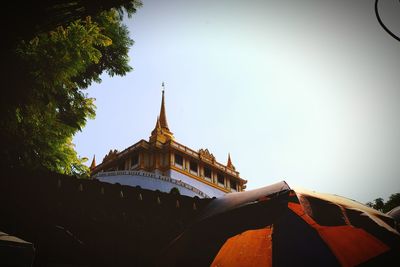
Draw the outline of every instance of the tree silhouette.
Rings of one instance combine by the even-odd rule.
[[[400,206],[400,193],[396,193],[391,195],[390,196],[387,202],[386,201],[385,203],[383,198],[378,198],[376,199],[372,202],[367,202],[366,205],[382,212],[386,213],[393,209],[394,208]]]
[[[2,115],[0,136],[1,146],[0,152],[2,169],[24,168],[31,169],[45,169],[68,174],[85,174],[88,170],[83,164],[83,160],[78,158],[71,141],[74,134],[84,126],[88,118],[95,117],[95,108],[93,99],[88,98],[83,90],[93,82],[101,82],[100,75],[105,72],[111,75],[124,75],[132,69],[128,64],[128,51],[133,42],[129,37],[129,32],[122,22],[122,14],[132,15],[141,4],[138,0],[126,1],[56,1],[29,2],[22,8],[19,3],[9,3],[5,18],[10,20],[10,16],[19,15],[14,27],[7,28],[3,35],[6,39],[2,57],[3,91],[7,90],[7,96],[0,99],[0,110]]]

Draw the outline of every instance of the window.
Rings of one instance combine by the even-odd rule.
[[[217,176],[217,180],[219,185],[224,186],[225,186],[224,179],[224,175],[222,173],[218,173]]]
[[[204,167],[204,174],[205,178],[211,180],[211,175],[212,173],[210,168]]]
[[[125,162],[123,161],[121,162],[120,162],[118,166],[118,170],[124,170],[125,168]]]
[[[136,155],[133,155],[131,158],[131,167],[136,167],[134,166],[138,165],[139,161],[139,157],[136,153]]]
[[[176,154],[174,155],[175,159],[175,164],[178,165],[183,166],[183,157],[180,155]]]
[[[237,182],[235,180],[231,179],[230,182],[230,187],[231,189],[236,191],[237,189]]]
[[[198,164],[196,162],[192,161],[190,161],[190,171],[196,174],[197,174],[198,170]]]

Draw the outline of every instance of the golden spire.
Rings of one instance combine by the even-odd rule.
[[[93,170],[96,166],[95,156],[94,154],[92,162],[90,166],[90,170]]]
[[[157,116],[157,119],[155,127],[152,132],[151,134],[153,135],[157,135],[158,132],[161,132],[161,127],[160,123],[159,116]]]
[[[228,158],[227,167],[231,169],[235,170],[234,164],[233,166],[231,159],[230,154],[231,153],[228,153]]]
[[[156,129],[161,130],[162,128],[160,122],[159,116],[157,116]]]
[[[159,118],[162,129],[163,128],[167,129],[169,131],[168,125],[166,117],[165,107],[164,94],[165,86],[163,81],[162,86],[162,100],[161,105]]]
[[[165,108],[164,91],[165,87],[163,81],[162,86],[162,98],[160,112],[159,116],[157,118],[156,125],[150,136],[150,141],[159,141],[163,143],[171,139],[174,139],[173,134],[170,130],[169,130],[167,121]]]

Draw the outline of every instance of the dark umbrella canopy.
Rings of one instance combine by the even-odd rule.
[[[170,245],[158,259],[156,265],[167,266],[301,266],[346,266],[386,264],[394,260],[398,263],[400,251],[400,235],[393,227],[393,220],[388,216],[354,201],[339,196],[317,193],[303,189],[291,189],[284,181],[276,184],[251,191],[229,194],[222,198],[214,200],[204,211],[200,219]]]
[[[35,250],[33,244],[19,238],[0,231],[0,266],[12,266],[16,267],[23,266],[31,266],[33,262]]]
[[[398,206],[394,208],[393,209],[386,213],[388,215],[398,222],[400,223],[400,206]]]
[[[398,231],[400,231],[400,206],[398,206],[394,208],[385,214],[387,214],[387,215],[394,219],[395,223],[395,227],[394,228]]]

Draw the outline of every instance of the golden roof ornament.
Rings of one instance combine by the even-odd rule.
[[[168,125],[166,117],[165,105],[164,96],[165,86],[163,81],[162,86],[162,101],[161,105],[159,118],[160,122],[161,128],[164,128],[168,130],[169,131]]]
[[[231,153],[228,153],[228,156],[227,167],[231,169],[235,170],[234,164],[233,166],[231,159],[230,154]]]
[[[111,160],[116,158],[118,153],[118,150],[114,149],[115,150],[110,149],[109,153],[104,157],[102,162],[107,162],[105,161]]]
[[[96,167],[96,163],[95,156],[94,154],[92,162],[90,166],[90,170],[92,170]]]
[[[162,86],[162,98],[159,117],[158,115],[156,125],[150,136],[150,141],[159,141],[162,143],[164,143],[169,140],[174,139],[173,133],[170,131],[168,125],[166,115],[165,102],[165,98],[164,94],[165,86],[163,81]]]
[[[201,149],[198,151],[200,159],[204,159],[209,160],[213,162],[215,162],[215,156],[211,153],[210,153],[208,149]]]
[[[157,118],[157,119],[155,127],[152,132],[151,135],[154,136],[152,135],[157,135],[157,133],[161,133],[161,127],[158,115]]]

